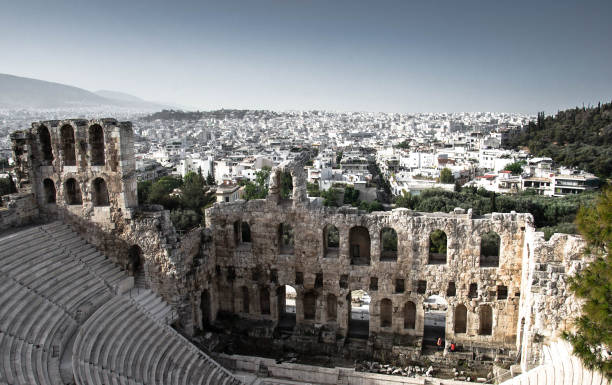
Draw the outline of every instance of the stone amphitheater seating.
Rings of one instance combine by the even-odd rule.
[[[0,238],[0,385],[58,384],[140,384],[240,384],[234,376],[192,345],[169,326],[176,316],[171,307],[151,291],[144,289],[133,289],[133,280],[94,247],[86,242],[67,226],[58,221],[50,224],[28,228]],[[68,378],[60,373],[61,357],[72,357],[73,375]]]
[[[599,372],[595,372],[587,369],[582,365],[579,359],[571,354],[571,346],[565,341],[552,342],[549,346],[544,346],[544,360],[543,364],[532,369],[503,383],[503,385],[609,385],[610,382],[603,378]]]

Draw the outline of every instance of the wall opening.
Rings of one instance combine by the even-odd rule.
[[[381,230],[381,250],[380,261],[397,261],[397,248],[398,240],[396,231],[392,228],[386,227]]]
[[[492,325],[493,319],[491,306],[487,305],[479,305],[479,335],[492,335]]]
[[[344,289],[348,288],[349,278],[350,277],[346,274],[344,274],[340,276],[339,283],[339,287]]]
[[[351,261],[351,264],[356,265],[370,265],[370,236],[367,228],[361,226],[357,226],[350,229],[349,234],[349,249]]]
[[[456,287],[455,282],[450,281],[448,285],[446,295],[448,297],[452,297],[456,296]]]
[[[64,164],[66,166],[75,166],[76,164],[75,143],[74,130],[72,126],[67,124],[62,127],[60,131],[62,151],[63,152]]]
[[[393,309],[392,300],[385,298],[380,301],[380,327],[392,327],[392,315]]]
[[[338,256],[339,248],[339,232],[337,228],[333,225],[327,225],[324,229],[323,235],[324,239],[323,243],[324,245],[324,257],[330,258]]]
[[[281,329],[292,330],[296,323],[296,309],[297,293],[296,289],[289,285],[282,285],[277,290],[278,307],[279,317],[279,323],[278,325]]]
[[[423,280],[418,280],[417,283],[417,288],[416,290],[418,294],[425,294],[427,287],[427,281]]]
[[[96,166],[103,166],[105,163],[105,150],[104,135],[102,127],[96,124],[89,127],[89,141],[90,147],[91,165]]]
[[[439,229],[432,232],[429,237],[429,245],[428,264],[447,264],[447,236],[445,232]]]
[[[268,288],[264,286],[263,286],[259,288],[260,309],[260,313],[263,315],[269,315],[270,313],[270,296]]]
[[[208,290],[204,290],[201,295],[200,307],[202,319],[202,326],[206,326],[210,325],[211,320],[210,315],[210,295]]]
[[[454,322],[454,333],[457,334],[462,333],[466,333],[467,329],[467,310],[466,305],[460,304],[455,307]]]
[[[349,337],[367,339],[369,336],[369,326],[370,312],[369,308],[370,304],[370,296],[365,291],[359,290],[353,290],[347,296],[347,302],[350,308],[348,313],[349,329],[348,333]]]
[[[481,236],[480,259],[480,267],[498,267],[499,265],[500,248],[501,242],[500,236],[494,232],[489,232]]]
[[[79,185],[77,181],[73,177],[66,180],[64,187],[65,197],[66,204],[71,205],[82,205],[82,197]]]
[[[241,222],[241,234],[242,238],[241,239],[243,243],[251,243],[251,234],[250,225],[246,222]]]
[[[145,262],[142,250],[138,245],[132,245],[128,250],[128,263],[127,270],[129,271],[130,275],[134,276],[134,281],[135,287],[147,287],[146,283],[144,266]]]
[[[407,301],[404,307],[404,329],[415,329],[416,321],[416,304],[411,301]]]
[[[246,286],[242,286],[241,290],[242,298],[242,312],[246,314],[250,314],[250,300],[249,291],[247,287]]]
[[[109,196],[106,183],[104,179],[100,178],[96,178],[92,183],[92,201],[94,206],[109,206]]]
[[[278,232],[279,254],[294,254],[294,233],[293,229],[291,225],[285,223],[281,223],[278,228]]]
[[[508,295],[508,291],[507,287],[503,285],[499,285],[498,287],[497,285],[497,299],[499,300],[503,300],[507,299]]]
[[[378,278],[376,277],[370,277],[369,290],[373,291],[377,291],[378,289]]]
[[[298,285],[303,285],[303,272],[296,272],[295,275],[295,284]]]
[[[289,200],[293,198],[293,177],[289,171],[283,171],[280,175],[280,195],[282,200]]]
[[[425,308],[424,321],[423,348],[426,350],[434,346],[435,348],[438,338],[441,338],[444,346],[445,335],[446,317],[447,301],[442,297],[437,295],[433,295],[424,300],[424,310]]]
[[[47,178],[43,180],[44,202],[47,203],[56,203],[56,193],[55,184],[52,180]]]
[[[42,159],[46,164],[50,164],[54,159],[53,154],[51,143],[51,139],[49,131],[46,126],[43,125],[38,128],[38,136],[41,148],[40,147]]]
[[[316,301],[317,297],[315,292],[309,291],[304,294],[303,298],[304,320],[314,320],[316,316]]]
[[[323,272],[318,272],[320,273],[316,273],[314,287],[317,288],[322,288],[323,286]]]
[[[478,297],[478,287],[477,283],[471,283],[469,287],[468,298],[473,299]]]
[[[326,303],[327,317],[327,321],[336,321],[337,315],[337,299],[335,295],[333,294],[328,294],[327,297]]]
[[[395,282],[395,293],[403,293],[405,290],[405,283],[404,279],[396,279]]]

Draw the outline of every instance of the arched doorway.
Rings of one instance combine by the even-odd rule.
[[[140,288],[147,288],[146,280],[145,275],[144,263],[145,263],[142,250],[138,245],[132,245],[128,251],[128,270],[130,274],[134,276],[134,283],[135,287]]]
[[[424,300],[423,306],[424,308],[424,322],[423,345],[423,350],[429,349],[436,346],[437,339],[442,338],[442,346],[444,346],[445,336],[446,314],[447,307],[448,305],[446,301],[443,297],[437,295],[433,295]]]
[[[369,335],[370,305],[370,297],[367,292],[360,290],[354,290],[347,295],[347,302],[350,307],[348,314],[349,333],[349,337],[367,339]]]
[[[296,289],[289,285],[279,286],[277,290],[279,321],[278,327],[282,329],[292,330],[296,323],[296,309],[297,293]]]

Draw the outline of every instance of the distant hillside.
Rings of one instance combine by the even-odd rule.
[[[267,116],[271,118],[279,116],[279,113],[273,111],[261,110],[247,110],[225,109],[210,111],[186,111],[180,110],[166,109],[144,117],[142,118],[147,121],[160,120],[198,120],[202,118],[229,119],[242,119],[246,116],[262,117]]]
[[[612,178],[612,103],[608,103],[589,108],[576,108],[558,112],[555,116],[546,116],[540,113],[536,122],[531,122],[521,130],[511,135],[504,143],[504,147],[513,148],[528,147],[530,152],[535,155],[551,157],[554,161],[562,165],[579,168],[593,173],[602,178]]]
[[[98,94],[79,88],[62,84],[4,74],[0,74],[0,108],[30,108],[37,109],[83,107],[96,107],[105,106],[131,108],[147,110],[158,110],[164,107],[163,105],[144,101],[133,96],[112,91],[103,91]]]
[[[100,90],[93,92],[97,95],[105,98],[112,99],[120,101],[135,102],[145,102],[144,100],[135,96],[125,93],[116,91],[106,90]]]

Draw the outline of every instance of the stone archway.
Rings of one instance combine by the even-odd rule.
[[[447,301],[442,297],[438,295],[432,295],[424,300],[423,306],[424,308],[424,319],[423,342],[422,346],[424,351],[433,347],[435,348],[438,338],[442,338],[442,345],[444,347],[446,327],[446,312],[448,305]]]
[[[348,324],[349,328],[348,333],[349,337],[366,339],[369,338],[370,305],[370,297],[367,292],[360,290],[353,290],[347,296],[347,303],[349,307],[348,316]]]

